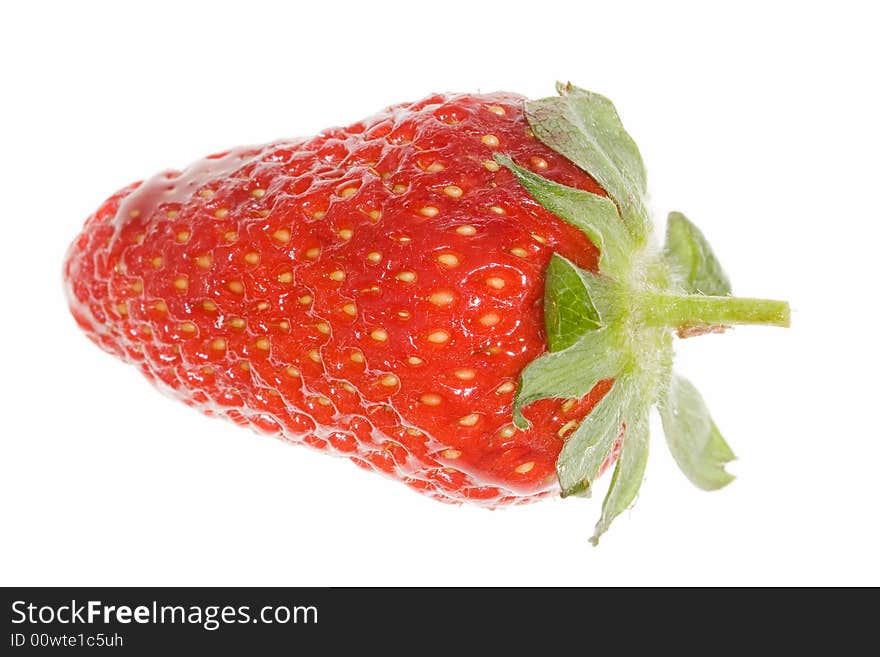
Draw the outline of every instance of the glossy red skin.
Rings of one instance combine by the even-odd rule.
[[[551,180],[603,194],[595,180],[531,136],[523,114],[523,98],[510,93],[483,95],[436,95],[412,104],[399,105],[346,128],[329,129],[316,137],[230,151],[120,190],[97,210],[70,249],[64,271],[72,313],[91,339],[109,352],[138,365],[147,377],[189,405],[297,443],[340,454],[444,501],[479,501],[490,506],[533,499],[558,489],[554,465],[567,431],[590,410],[608,387],[602,383],[582,401],[543,400],[526,409],[530,430],[511,432],[512,389],[522,368],[546,350],[542,303],[545,268],[553,251],[595,271],[598,252],[584,235],[540,207],[505,169],[491,164],[493,153],[504,153]],[[431,303],[437,291],[453,294],[448,306]],[[450,336],[444,344],[428,340],[440,331]],[[415,281],[399,280],[399,272],[414,272]],[[470,381],[455,374],[464,369],[476,374]],[[456,256],[458,263],[437,261],[439,255]],[[504,288],[486,284],[493,277],[504,280]],[[473,235],[456,232],[462,226],[473,226]],[[364,362],[350,358],[359,349]]]

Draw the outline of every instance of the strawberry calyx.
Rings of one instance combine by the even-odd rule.
[[[554,183],[498,154],[495,160],[509,170],[535,200],[554,215],[580,229],[600,250],[597,273],[585,270],[558,254],[553,255],[546,272],[544,307],[547,352],[523,368],[512,410],[514,425],[523,430],[529,425],[521,410],[541,398],[581,398],[602,381],[612,381],[610,389],[566,440],[555,466],[562,496],[589,495],[610,454],[619,446],[617,462],[592,541],[594,545],[616,516],[633,503],[641,484],[648,455],[648,412],[656,404],[670,451],[687,478],[704,490],[718,489],[733,480],[723,466],[734,458],[694,386],[672,371],[673,335],[697,335],[735,324],[789,325],[790,311],[787,302],[731,296],[730,282],[703,234],[680,212],[669,215],[665,243],[661,251],[651,246],[652,227],[646,204],[645,170],[638,149],[624,129],[610,100],[568,84],[557,86],[559,96],[524,103],[531,130],[539,140],[589,173],[605,189],[608,197]]]

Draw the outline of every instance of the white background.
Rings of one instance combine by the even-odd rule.
[[[880,451],[877,370],[880,110],[877,80],[878,40],[870,3],[683,3],[538,2],[531,7],[506,2],[158,2],[4,3],[0,13],[0,184],[2,188],[2,454],[0,458],[0,584],[34,585],[687,584],[880,584],[877,474]],[[304,134],[363,117],[392,102],[417,99],[433,91],[513,90],[534,97],[550,94],[558,78],[611,96],[645,157],[657,224],[670,209],[683,210],[706,231],[740,295],[788,298],[794,307],[793,329],[748,328],[678,344],[678,368],[698,385],[737,455],[735,483],[719,493],[700,493],[677,470],[655,425],[652,456],[638,504],[616,522],[597,550],[586,544],[602,499],[555,501],[497,511],[442,505],[347,462],[283,444],[193,412],[155,392],[138,372],[92,347],[68,315],[59,278],[64,251],[87,215],[110,193],[133,180],[233,145]]]

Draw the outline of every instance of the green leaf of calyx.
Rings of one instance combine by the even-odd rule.
[[[528,423],[521,410],[533,401],[549,398],[580,398],[589,393],[596,384],[603,380],[615,377],[620,371],[623,361],[623,352],[617,335],[606,327],[585,333],[576,343],[566,349],[545,354],[531,362],[521,373],[519,385],[513,404],[513,422],[520,429],[528,428]]]
[[[664,253],[664,257],[669,265],[675,282],[684,292],[715,296],[724,296],[731,293],[731,286],[728,278],[703,233],[681,213],[673,212],[668,216]]]
[[[550,352],[560,351],[573,345],[584,333],[601,328],[600,319],[598,311],[592,301],[589,290],[578,268],[564,257],[554,253],[546,270],[544,304],[544,320],[547,337],[548,348]]]
[[[625,130],[611,101],[600,95],[570,85],[558,85],[560,96],[525,102],[526,117],[533,132],[540,141],[572,161],[595,179],[619,207],[621,217],[637,245],[644,245],[650,236],[651,228],[644,200],[646,192],[645,169],[637,146]]]
[[[734,460],[735,456],[712,420],[701,396],[694,386],[683,377],[673,374],[664,396],[659,405],[659,410],[667,442],[672,455],[682,471],[693,484],[704,490],[716,490],[730,483],[735,478],[724,470],[724,464]]]
[[[563,497],[582,493],[590,489],[612,447],[620,435],[621,426],[628,416],[640,416],[646,412],[647,404],[638,403],[637,384],[631,377],[618,376],[610,389],[596,405],[573,433],[567,438],[557,460],[557,473]]]
[[[635,500],[643,480],[649,452],[648,446],[649,430],[648,415],[646,411],[628,423],[624,430],[621,449],[606,496],[603,502],[601,515],[590,542],[597,546],[599,538],[610,526],[613,520],[630,506]]]
[[[508,156],[495,155],[496,161],[509,169],[518,181],[542,207],[581,230],[600,251],[599,272],[616,279],[625,274],[630,269],[630,255],[634,249],[632,241],[621,221],[616,205],[607,198],[582,190],[565,186],[551,181],[515,164]]]

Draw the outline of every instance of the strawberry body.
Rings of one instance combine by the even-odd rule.
[[[602,381],[583,399],[542,399],[525,409],[530,428],[516,431],[511,422],[511,406],[522,368],[546,351],[543,308],[544,272],[554,251],[590,272],[596,270],[598,251],[583,233],[540,206],[492,155],[502,153],[551,181],[604,196],[596,180],[531,135],[519,95],[500,93],[484,95],[435,95],[413,104],[397,105],[352,126],[328,130],[313,138],[235,149],[130,186],[113,195],[88,219],[63,268],[72,312],[89,337],[106,350],[136,365],[156,384],[191,406],[297,443],[347,456],[358,464],[402,480],[415,489],[447,501],[475,500],[491,505],[528,500],[558,489],[554,467],[565,438],[611,385]]]

